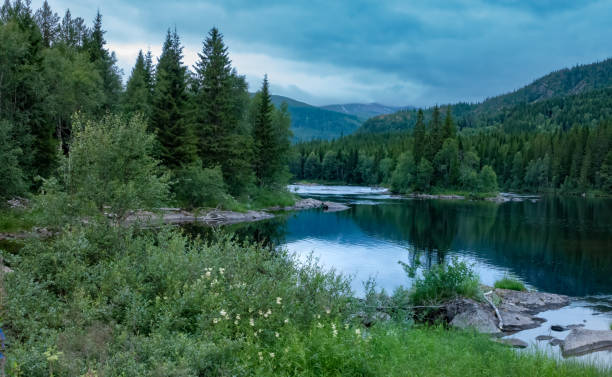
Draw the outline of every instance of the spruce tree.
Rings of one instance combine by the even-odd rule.
[[[450,105],[449,107],[448,105],[444,123],[443,134],[442,138],[443,142],[448,138],[455,138],[456,136],[456,130],[454,122],[452,118],[451,109]]]
[[[123,94],[123,102],[122,107],[124,112],[131,115],[138,113],[142,114],[147,121],[151,114],[151,82],[150,73],[148,70],[147,63],[141,49],[138,55],[136,62],[126,86],[126,90]]]
[[[195,68],[195,73],[192,120],[198,142],[198,154],[206,167],[221,166],[226,183],[231,194],[238,195],[245,191],[252,176],[251,167],[251,146],[252,140],[245,119],[245,111],[248,101],[247,85],[244,77],[238,75],[232,67],[227,48],[223,41],[223,37],[217,28],[212,28],[203,44],[203,49]]]
[[[172,33],[169,28],[156,69],[156,76],[152,110],[151,112],[150,127],[156,132],[160,151],[160,155],[167,167],[176,168],[190,163],[196,158],[195,140],[190,126],[185,117],[185,109],[187,100],[186,87],[186,67],[182,65],[182,48],[176,29]]]
[[[35,16],[36,22],[39,28],[42,35],[44,45],[48,48],[54,43],[59,33],[59,17],[56,13],[52,11],[49,5],[47,0],[45,0],[41,8],[36,11]]]
[[[257,183],[261,186],[272,186],[278,183],[282,183],[280,177],[286,162],[287,153],[289,149],[289,127],[290,121],[287,110],[287,105],[284,103],[280,111],[276,111],[271,101],[269,90],[269,83],[266,75],[264,78],[261,90],[257,94],[254,102],[255,108],[252,117],[253,140],[254,150],[254,158],[253,162]]]
[[[103,106],[103,110],[114,110],[119,102],[119,98],[122,88],[120,72],[116,65],[116,58],[114,52],[110,53],[105,47],[106,41],[104,38],[105,31],[102,27],[102,15],[98,9],[91,34],[86,37],[85,46],[90,56],[90,60],[96,65],[102,79],[105,96]]]
[[[424,117],[422,109],[418,109],[417,119],[414,130],[414,161],[417,165],[423,157],[425,153],[426,149],[426,132],[425,128]]]

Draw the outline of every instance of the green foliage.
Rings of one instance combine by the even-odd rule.
[[[486,193],[493,193],[498,191],[497,177],[495,173],[491,167],[487,165],[484,165],[479,175],[478,179],[479,183],[478,187],[478,191]]]
[[[60,225],[65,221],[78,220],[79,216],[99,216],[107,212],[120,222],[131,210],[158,207],[168,198],[168,178],[159,167],[158,161],[153,158],[154,135],[147,133],[147,127],[141,117],[136,116],[126,120],[119,116],[107,115],[99,121],[87,120],[77,115],[73,121],[73,132],[69,155],[61,160],[59,179],[54,178],[44,181],[42,193],[37,199],[37,205],[49,215],[46,220],[55,225]]]
[[[188,208],[209,207],[215,207],[219,205],[226,207],[234,200],[227,192],[220,167],[208,168],[203,168],[200,160],[175,171],[175,176],[176,180],[173,184],[173,191],[180,204]]]
[[[140,49],[134,68],[127,82],[126,89],[123,94],[122,105],[122,110],[127,114],[132,115],[140,113],[148,120],[151,115],[151,111],[153,91],[154,85],[153,81],[152,62],[152,58],[150,50],[145,56]]]
[[[494,283],[494,287],[497,288],[502,289],[506,289],[518,291],[526,291],[525,285],[520,281],[509,277],[505,277],[499,280],[498,280]]]
[[[0,200],[4,201],[12,196],[20,194],[25,191],[24,175],[19,162],[22,151],[14,140],[12,124],[7,121],[0,120]]]
[[[425,158],[422,158],[417,167],[416,172],[415,187],[417,191],[426,192],[429,190],[431,183],[433,172],[433,167],[429,161]]]
[[[192,129],[185,116],[187,100],[186,85],[186,68],[182,64],[182,48],[179,37],[176,31],[172,32],[168,30],[156,71],[156,76],[151,117],[150,121],[151,129],[155,131],[160,149],[159,153],[165,165],[171,168],[176,168],[184,164],[188,164],[194,161],[196,157],[196,148]]]
[[[394,192],[403,193],[411,192],[415,181],[416,173],[415,158],[409,153],[402,153],[399,157],[397,165],[391,178],[391,188]]]
[[[450,263],[444,263],[433,266],[423,272],[423,276],[415,279],[410,298],[415,305],[434,305],[459,296],[474,298],[478,298],[481,294],[479,286],[479,279],[477,275],[469,265],[462,261],[453,258]]]

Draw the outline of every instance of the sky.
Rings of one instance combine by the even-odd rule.
[[[251,92],[258,89],[265,73],[269,76],[272,92],[316,105],[359,102],[363,103],[376,102],[388,105],[428,106],[462,101],[475,102],[517,89],[554,70],[599,61],[611,56],[612,0],[424,0],[420,1],[382,0],[306,0],[302,1],[276,0],[161,1],[157,0],[48,0],[53,10],[62,16],[67,8],[91,24],[97,9],[101,11],[109,49],[115,52],[125,77],[129,75],[139,50],[150,50],[158,57],[168,27],[176,27],[184,46],[184,63],[190,66],[194,64],[207,32],[215,25],[223,33],[233,64],[239,73],[246,76]],[[34,0],[31,7],[38,8],[43,0]]]

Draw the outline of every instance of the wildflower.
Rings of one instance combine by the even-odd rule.
[[[213,318],[213,323],[216,324],[220,321],[219,320],[218,318]]]
[[[282,303],[282,299],[281,297],[277,297],[276,300],[276,304],[281,305]]]
[[[210,271],[206,271],[205,276],[207,277],[205,278],[210,278],[211,276],[211,272]]]
[[[280,334],[277,332],[275,332],[275,337],[278,338],[279,338]]]
[[[258,331],[259,333],[263,332],[263,329],[259,329]]]
[[[320,319],[321,317],[320,313],[319,315],[318,313],[316,316],[317,319]]]
[[[221,316],[225,317],[227,313],[225,310],[222,310],[219,312]]]
[[[287,346],[284,350],[285,353],[288,353],[289,352],[289,348]]]
[[[255,338],[256,337],[258,336],[258,332],[256,330],[254,333]]]
[[[336,337],[338,333],[338,331],[337,331],[335,323],[332,323],[331,325],[332,329],[332,333],[333,337]]]
[[[258,354],[260,361],[263,360],[263,353],[262,352],[258,352]]]
[[[319,322],[317,322],[317,326],[318,328],[322,328],[325,326]]]
[[[329,308],[325,308],[326,314],[330,314],[331,313],[331,309]]]
[[[238,325],[239,321],[237,320],[235,320],[234,323],[236,325]]]
[[[359,328],[355,329],[356,336],[357,334],[358,336],[361,335],[361,332]]]
[[[224,274],[225,268],[219,268],[219,272],[222,276]]]
[[[273,358],[275,357],[275,353],[271,352],[270,354],[269,352],[270,357]]]
[[[347,331],[349,328],[349,324],[345,324],[344,327]]]
[[[250,326],[254,326],[255,324],[254,319],[252,318],[250,318],[249,321]]]
[[[251,307],[250,306],[248,310],[250,314],[251,313],[252,313],[254,309]]]
[[[240,314],[236,314],[236,320],[240,320],[241,318],[240,319]]]
[[[284,321],[285,324],[288,324],[289,323],[289,319],[287,317]]]
[[[259,310],[258,313],[260,316],[264,314],[263,313],[262,310]]]

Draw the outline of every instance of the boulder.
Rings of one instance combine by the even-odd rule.
[[[534,314],[547,310],[556,309],[569,305],[570,301],[570,297],[566,296],[542,292],[530,291],[518,291],[503,289],[495,289],[495,293],[500,297],[502,302],[499,307],[500,310],[511,312]]]
[[[552,336],[546,335],[540,335],[535,338],[537,342],[538,341],[553,341],[551,340],[556,339]]]
[[[564,342],[563,340],[555,338],[554,338],[550,340],[549,344],[552,346],[559,346],[563,344]]]
[[[535,328],[540,326],[540,325],[547,320],[540,318],[536,317],[523,313],[500,310],[500,313],[503,320],[503,330],[511,332],[518,331]]]
[[[504,338],[496,340],[496,341],[505,345],[507,345],[516,348],[527,348],[528,344],[525,342],[519,339],[515,338]]]
[[[468,328],[473,328],[480,333],[493,334],[499,334],[502,332],[498,327],[498,321],[492,309],[486,304],[480,303],[470,299],[465,298],[461,298],[448,303],[445,307],[447,318],[452,326],[463,329]]]
[[[562,345],[563,356],[569,356],[582,355],[598,351],[612,349],[612,330],[589,330],[581,328],[574,328],[565,339]]]

